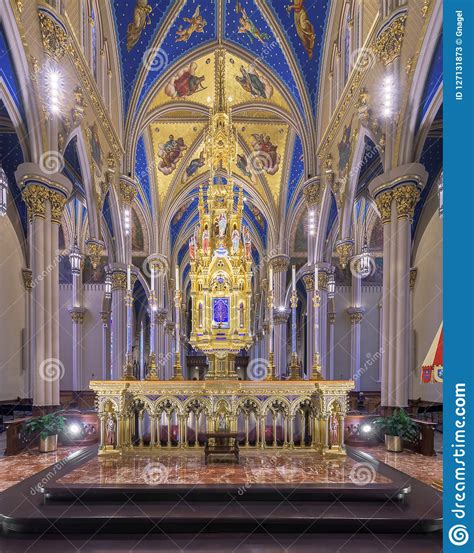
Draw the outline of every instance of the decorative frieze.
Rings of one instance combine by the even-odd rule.
[[[57,19],[53,19],[51,15],[46,11],[42,9],[38,10],[38,14],[43,45],[45,52],[56,61],[60,61],[66,52],[68,43],[68,35],[64,26]]]
[[[385,66],[387,66],[400,56],[405,30],[405,23],[408,16],[404,13],[390,23],[390,25],[383,29],[379,35],[376,38],[374,46],[374,50],[376,54]]]

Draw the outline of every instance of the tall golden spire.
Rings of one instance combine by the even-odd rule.
[[[236,151],[237,145],[236,132],[232,124],[232,120],[231,111],[228,105],[228,99],[226,95],[225,80],[225,74],[226,52],[224,48],[218,48],[215,53],[215,93],[214,104],[210,111],[210,120],[205,139],[205,147],[204,151],[210,168],[211,184],[213,176],[217,170],[222,169],[227,171],[230,178],[232,164],[236,158]]]

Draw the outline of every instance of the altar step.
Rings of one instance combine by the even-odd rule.
[[[388,476],[393,484],[382,493],[382,489],[363,487],[340,489],[333,487],[286,485],[248,485],[246,490],[233,485],[206,487],[191,491],[182,485],[159,490],[152,486],[126,487],[81,486],[68,491],[54,481],[85,463],[95,451],[87,450],[69,457],[61,466],[60,472],[56,477],[52,467],[10,488],[0,495],[0,523],[4,534],[28,533],[32,534],[53,533],[125,533],[129,534],[158,533],[256,533],[373,532],[404,533],[439,531],[442,526],[442,510],[441,493],[375,460],[370,456],[352,450],[349,454],[372,464],[378,473]],[[401,489],[405,490],[402,500],[398,499]]]

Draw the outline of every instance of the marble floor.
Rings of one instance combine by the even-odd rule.
[[[379,474],[348,457],[322,458],[310,450],[301,452],[264,450],[240,452],[240,464],[222,461],[215,461],[205,465],[203,451],[186,450],[179,453],[174,451],[151,455],[139,455],[119,457],[96,457],[73,471],[58,479],[58,484],[145,484],[150,485],[161,484],[235,484],[245,486],[251,484],[345,484],[384,484],[392,482],[388,478]]]
[[[56,452],[50,453],[40,453],[37,448],[26,451],[14,456],[0,457],[0,492],[37,473],[49,467],[54,471],[60,470],[62,460],[81,449],[78,447],[61,447]]]

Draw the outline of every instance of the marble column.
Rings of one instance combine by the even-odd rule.
[[[355,390],[360,392],[361,368],[361,323],[365,310],[361,305],[362,297],[362,279],[357,275],[352,275],[352,292],[351,305],[347,310],[351,323],[351,378],[355,383]]]
[[[302,277],[306,292],[307,319],[306,326],[306,353],[307,365],[305,368],[305,379],[310,378],[311,372],[311,368],[314,356],[314,308],[313,304],[314,288],[314,273],[312,274],[307,274]]]
[[[326,379],[328,378],[327,360],[327,338],[328,316],[328,267],[326,263],[319,263],[318,279],[319,283],[320,306],[319,309],[319,350],[322,377]]]
[[[60,381],[64,374],[64,366],[60,359],[59,344],[59,264],[60,260],[58,243],[61,218],[65,204],[72,190],[72,183],[62,174],[46,172],[44,168],[32,163],[24,163],[19,166],[15,175],[28,210],[30,224],[29,236],[30,259],[32,274],[31,310],[31,339],[33,344],[32,363],[34,370],[33,405],[43,411],[60,404]]]
[[[111,312],[109,310],[101,311],[102,329],[102,380],[111,380],[111,324],[110,326],[111,318]]]
[[[32,368],[33,350],[33,343],[31,339],[32,321],[31,312],[32,314],[32,272],[30,268],[26,268],[21,270],[26,294],[25,309],[25,353],[24,370],[25,370],[23,383],[24,389],[24,396],[28,398],[33,398],[33,378],[34,376]]]
[[[287,274],[290,258],[286,255],[281,254],[271,257],[269,261],[273,270],[273,303],[274,307],[273,312],[273,345],[274,355],[275,373],[278,378],[287,373],[287,324],[290,313],[290,309],[285,304]]]
[[[72,368],[73,366],[73,391],[80,391],[86,388],[87,384],[83,380],[83,323],[86,310],[80,307],[71,307],[69,311],[72,321],[72,330],[73,350],[72,355],[73,363]]]
[[[334,380],[335,373],[334,358],[335,336],[335,328],[336,314],[333,304],[328,314],[329,332],[328,357],[328,374],[330,380]]]
[[[410,357],[409,352],[411,320],[410,312],[409,289],[411,244],[411,225],[415,208],[428,176],[422,164],[413,163],[393,169],[375,178],[369,185],[370,192],[376,203],[384,225],[383,276],[383,294],[382,298],[383,308],[383,350],[381,380],[381,405],[385,407],[405,407],[408,403]]]

